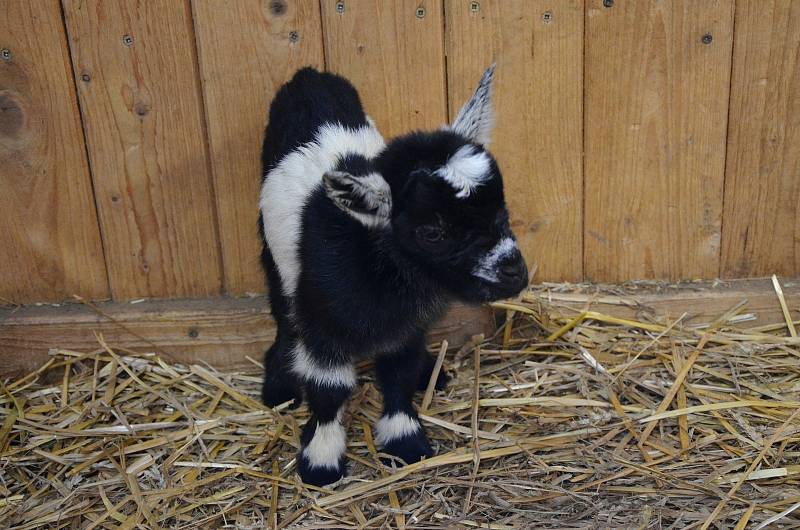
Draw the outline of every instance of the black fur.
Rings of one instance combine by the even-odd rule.
[[[279,329],[276,341],[267,353],[263,399],[268,406],[291,400],[299,405],[304,387],[313,416],[305,426],[301,442],[306,448],[318,425],[332,421],[352,390],[304,382],[290,370],[293,348],[300,339],[318,367],[349,366],[355,359],[375,357],[376,376],[384,397],[384,414],[400,412],[417,419],[412,400],[414,392],[427,386],[434,360],[425,350],[424,336],[452,299],[481,302],[514,295],[527,284],[524,263],[518,252],[507,259],[518,270],[497,283],[481,280],[472,273],[478,259],[505,237],[511,237],[499,168],[492,157],[490,166],[491,178],[465,198],[457,198],[452,187],[434,172],[467,144],[482,152],[483,148],[454,132],[445,130],[429,133],[413,133],[394,140],[373,160],[351,153],[342,153],[334,169],[359,177],[378,172],[390,186],[392,203],[390,224],[368,227],[335,205],[321,185],[314,189],[302,207],[302,226],[299,247],[300,277],[292,300],[283,295],[282,282],[269,248],[265,243],[261,258],[268,282],[271,308]],[[356,90],[344,78],[304,68],[279,90],[272,104],[262,150],[264,178],[285,156],[314,140],[319,129],[326,124],[337,123],[352,129],[368,125]],[[390,442],[382,450],[411,463],[433,453],[422,428],[415,434]],[[311,468],[301,455],[297,462],[300,475],[307,483],[324,484],[335,481],[345,473],[343,458],[334,468]],[[436,382],[439,389],[447,379],[443,370]],[[430,235],[444,235],[435,242]]]

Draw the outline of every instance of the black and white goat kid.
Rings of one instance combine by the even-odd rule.
[[[509,226],[501,175],[495,160],[485,149],[494,120],[490,101],[493,66],[486,71],[473,97],[464,105],[453,124],[432,132],[414,132],[386,143],[364,111],[354,86],[341,77],[304,68],[279,90],[272,103],[262,151],[264,178],[260,201],[264,245],[262,258],[267,277],[272,311],[278,326],[276,341],[267,352],[263,399],[270,407],[292,399],[299,405],[305,392],[312,415],[303,430],[297,464],[302,480],[318,486],[336,482],[345,472],[346,435],[341,421],[348,397],[356,384],[355,361],[374,357],[377,380],[384,397],[384,411],[376,427],[376,441],[383,451],[411,463],[433,453],[411,401],[415,391],[426,386],[434,362],[425,347],[425,333],[453,299],[477,303],[513,296],[527,285],[527,269]]]

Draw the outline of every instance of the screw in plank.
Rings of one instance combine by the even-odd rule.
[[[129,35],[125,34],[127,35],[123,35],[122,40],[123,45],[127,47],[131,47],[133,45],[134,41],[133,37]]]
[[[707,33],[703,35],[701,40],[703,44],[707,45],[711,44],[713,40],[713,36],[709,33]]]
[[[88,73],[85,73],[81,74],[81,80],[85,82],[89,82],[91,81],[91,77]]]
[[[603,3],[604,7],[609,8],[613,7],[614,3],[614,0],[603,0]]]
[[[426,12],[424,7],[418,7],[416,10],[416,17],[421,19],[425,17]]]
[[[298,32],[293,30],[289,32],[288,37],[290,42],[295,43],[299,41],[299,34]]]
[[[188,332],[188,336],[193,339],[198,337],[199,336],[199,332],[196,328],[192,327],[193,328],[189,328]]]
[[[341,14],[344,13],[345,10],[345,6],[344,2],[343,2],[339,1],[341,2],[337,2],[335,8],[337,13]]]
[[[545,24],[549,24],[552,20],[552,13],[549,11],[545,11],[542,16],[542,19]]]
[[[12,60],[12,55],[10,49],[6,48],[5,48],[1,50],[0,51],[0,56],[3,60],[8,62]]]
[[[470,11],[473,13],[478,13],[480,10],[480,3],[476,1],[474,1],[470,3]]]

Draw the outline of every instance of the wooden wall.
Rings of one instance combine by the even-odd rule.
[[[345,74],[358,86],[368,111],[387,137],[416,128],[436,127],[453,117],[486,66],[497,60],[497,129],[492,147],[504,172],[513,225],[530,263],[538,265],[537,279],[616,281],[637,278],[747,277],[771,274],[800,276],[800,0],[103,0],[4,0],[0,22],[0,301],[20,303],[63,300],[75,294],[94,299],[203,297],[263,291],[256,228],[259,179],[258,152],[268,104],[277,88],[304,64]]]

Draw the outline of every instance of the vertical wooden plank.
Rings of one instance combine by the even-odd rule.
[[[497,62],[494,98],[498,121],[491,146],[503,173],[511,222],[529,265],[538,265],[537,280],[579,280],[582,276],[582,119],[583,0],[483,0],[477,3],[466,0],[448,0],[446,4],[448,90],[450,119],[454,118],[463,102],[467,100],[482,72],[493,61]]]
[[[64,7],[82,109],[112,292],[114,298],[199,296],[219,294],[221,287],[221,268],[203,116],[190,11],[187,2],[166,0],[112,1],[64,0]]]
[[[605,8],[603,0],[588,0],[586,16],[585,64],[585,272],[592,280],[617,281],[638,278],[671,278],[716,277],[719,267],[724,158],[731,57],[733,14],[733,0],[617,1]]]
[[[722,275],[730,277],[759,276],[774,274],[800,276],[800,2],[784,0],[737,0],[726,179],[722,250]]]
[[[223,7],[214,0],[193,0],[193,9],[214,176],[226,291],[233,294],[264,291],[264,282],[259,260],[261,244],[257,233],[258,197],[261,180],[260,167],[260,147],[269,104],[277,89],[302,66],[311,65],[322,69],[324,63],[319,4],[318,0],[270,0],[229,2]]]
[[[346,0],[339,3],[345,8],[339,12],[336,0],[321,0],[327,69],[346,76],[358,89],[367,111],[376,122],[382,133],[388,137],[418,129],[429,129],[443,124],[446,118],[445,77],[443,38],[442,0]]]
[[[0,48],[8,52],[0,62],[0,227],[0,299],[7,302],[59,301],[77,294],[90,298],[101,298],[109,295],[102,249],[69,58],[59,3],[53,1],[9,0],[0,7]]]

